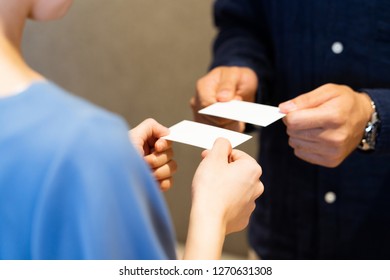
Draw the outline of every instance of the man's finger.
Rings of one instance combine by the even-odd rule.
[[[235,67],[227,67],[229,68],[222,69],[220,79],[217,90],[217,101],[223,102],[232,100],[236,94],[236,92],[240,76],[240,73],[239,68]]]

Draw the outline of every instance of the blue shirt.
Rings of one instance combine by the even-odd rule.
[[[390,2],[383,0],[368,1],[362,0],[299,1],[281,0],[217,0],[215,4],[215,22],[219,31],[214,46],[214,59],[211,67],[223,65],[251,67],[257,73],[260,84],[256,101],[276,106],[280,103],[307,92],[327,83],[345,84],[356,90],[368,93],[375,103],[382,123],[375,152],[371,153],[353,152],[338,168],[328,168],[312,165],[295,157],[289,145],[285,127],[281,121],[261,129],[259,161],[263,168],[264,193],[259,200],[250,224],[249,234],[250,244],[263,259],[390,259],[390,212],[389,208],[390,194]],[[336,200],[329,204],[324,197],[334,192]]]
[[[121,118],[71,95],[49,82],[40,82],[31,85],[28,89],[18,95],[0,99],[0,259],[160,259],[175,258],[174,237],[170,219],[162,196],[146,164],[129,141],[127,126]]]

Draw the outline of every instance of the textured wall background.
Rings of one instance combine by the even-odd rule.
[[[23,50],[30,64],[49,78],[70,91],[121,115],[133,126],[151,116],[166,126],[170,126],[184,119],[193,119],[188,100],[194,93],[196,80],[206,72],[210,58],[210,49],[214,32],[211,15],[212,0],[115,0],[109,1],[97,0],[76,1],[68,14],[63,20],[49,23],[28,23],[23,46]],[[190,189],[192,177],[200,159],[201,149],[174,143],[175,157],[179,165],[174,188],[165,195],[171,212],[179,241],[184,241],[186,237],[190,204]],[[227,252],[246,255],[246,232],[228,236],[225,248]],[[251,140],[239,148],[255,155],[255,141]]]

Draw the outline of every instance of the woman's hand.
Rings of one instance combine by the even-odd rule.
[[[192,188],[192,204],[189,230],[184,258],[193,259],[216,259],[220,258],[225,235],[234,232],[242,230],[247,226],[251,214],[255,208],[255,201],[262,193],[264,189],[262,184],[259,179],[262,173],[261,168],[254,158],[239,150],[232,150],[230,142],[225,139],[219,138],[215,143],[212,149],[203,153],[204,158],[197,170],[193,179]]]
[[[173,151],[171,142],[160,138],[168,134],[169,134],[169,129],[163,126],[153,119],[147,119],[133,129],[129,132],[130,137],[135,147],[136,147],[150,167],[154,176],[158,182],[162,191],[165,191],[169,189],[173,186],[173,175],[177,169],[177,165],[173,158]]]

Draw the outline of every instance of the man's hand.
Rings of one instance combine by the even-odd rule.
[[[308,93],[300,95],[294,99],[290,100],[279,105],[280,111],[287,114],[283,120],[287,127],[287,133],[289,136],[289,144],[294,150],[295,155],[305,161],[327,167],[335,167],[342,163],[345,158],[354,150],[356,149],[362,138],[365,127],[370,118],[372,113],[371,100],[367,94],[357,93],[347,86],[331,84],[326,84]]]
[[[224,102],[236,99],[250,102],[254,102],[258,83],[257,77],[254,71],[249,68],[243,67],[217,67],[197,81],[197,92],[190,102],[193,112],[195,121],[225,128],[236,131],[242,132],[245,127],[244,123],[226,119],[199,114],[198,111],[203,108],[218,102]]]

